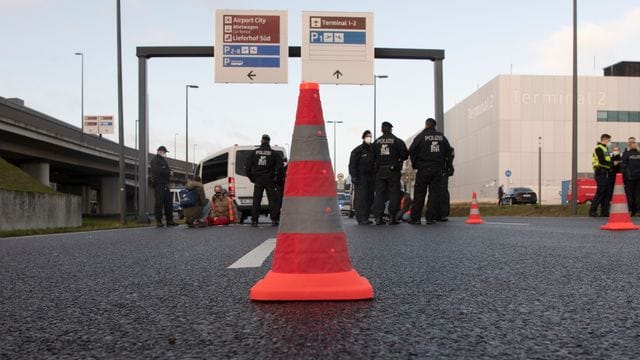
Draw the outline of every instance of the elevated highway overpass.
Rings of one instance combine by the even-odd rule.
[[[99,213],[108,214],[119,213],[118,179],[119,167],[119,144],[107,139],[89,134],[83,134],[81,129],[25,106],[20,99],[7,99],[0,96],[0,157],[21,168],[44,184],[53,187],[58,191],[83,196],[83,213],[90,213],[94,202]],[[137,175],[139,151],[130,147],[125,147],[125,162],[127,205],[127,213],[134,214],[137,210]],[[175,187],[184,186],[186,162],[168,158],[169,165],[174,171],[172,181]],[[153,209],[153,199],[147,199],[147,209]],[[150,159],[156,154],[149,154]],[[194,165],[189,163],[190,170]]]

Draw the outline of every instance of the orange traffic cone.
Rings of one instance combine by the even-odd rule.
[[[470,208],[470,213],[468,219],[464,222],[467,224],[483,224],[484,222],[480,216],[479,207],[476,192],[472,192],[472,200]]]
[[[617,173],[616,178],[613,195],[611,203],[609,220],[606,225],[601,226],[601,229],[606,230],[636,230],[640,228],[632,223],[628,209],[626,195],[624,190],[624,186],[621,173]]]
[[[272,267],[265,277],[253,286],[250,291],[250,299],[263,301],[282,300],[356,300],[373,298],[373,288],[367,279],[361,276],[353,269],[350,261],[342,219],[337,203],[337,196],[319,95],[319,83],[302,82],[300,88],[296,120],[291,145],[291,156],[288,165],[280,223],[278,231]]]

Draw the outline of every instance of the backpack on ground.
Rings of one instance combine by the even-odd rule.
[[[180,191],[180,206],[183,208],[188,208],[196,206],[196,205],[198,201],[198,194],[195,188],[191,189],[188,189],[190,190],[184,192]]]

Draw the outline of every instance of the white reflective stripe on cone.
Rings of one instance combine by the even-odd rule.
[[[610,211],[610,213],[626,213],[628,212],[628,208],[626,203],[619,203],[621,204],[616,203],[615,204],[611,204]]]

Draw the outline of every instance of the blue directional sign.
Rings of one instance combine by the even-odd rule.
[[[352,45],[366,45],[366,32],[364,31],[339,32],[333,31],[309,31],[310,38],[309,40],[311,44],[321,44]]]
[[[509,177],[513,174],[512,173],[508,168],[505,172],[505,176],[508,177]]]
[[[249,67],[272,68],[276,68],[280,67],[280,57],[232,57],[226,56],[223,60],[223,67]]]
[[[223,48],[223,55],[255,56],[280,55],[280,45],[225,45]]]

